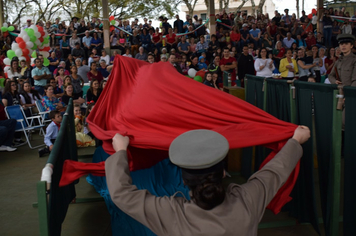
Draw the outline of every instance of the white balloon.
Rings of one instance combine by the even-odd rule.
[[[23,39],[26,43],[30,41],[30,38],[27,34],[22,37]]]
[[[41,33],[40,32],[36,32],[35,35],[38,39],[39,38],[41,37]]]
[[[30,49],[34,46],[33,42],[29,41],[27,43],[26,41],[26,46],[29,50]]]
[[[35,25],[31,25],[30,28],[34,30],[36,33],[36,29],[38,32],[37,26]]]
[[[5,58],[3,61],[5,65],[10,65],[11,64],[11,60],[9,58]]]
[[[25,60],[26,62],[26,58],[22,56],[20,56],[19,59],[19,61]]]
[[[38,38],[35,42],[36,45],[39,46],[41,45],[41,43]]]
[[[15,51],[18,49],[20,49],[19,45],[17,43],[13,42],[11,46],[11,49]]]
[[[192,68],[188,70],[188,74],[189,76],[194,78],[197,72],[195,69]]]
[[[15,55],[18,57],[22,56],[22,50],[21,49],[18,49],[15,51]]]
[[[315,14],[312,18],[312,23],[313,25],[317,24],[317,17]]]
[[[42,51],[38,52],[42,55],[43,55],[44,58],[48,58],[49,56],[49,52],[45,51]]]
[[[43,31],[45,32],[44,38],[48,36],[48,34],[47,30]]]
[[[8,27],[8,25],[9,24],[5,23],[4,22],[3,27]]]

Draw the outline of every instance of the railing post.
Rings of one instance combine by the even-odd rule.
[[[335,90],[333,96],[334,94],[333,107],[333,118],[332,137],[333,153],[332,157],[331,170],[331,188],[332,200],[330,226],[330,236],[335,236],[339,235],[339,227],[340,205],[340,194],[341,188],[340,190],[341,180],[341,153],[342,131],[342,110],[337,109],[338,101],[338,92],[339,91]]]
[[[38,206],[39,220],[40,236],[48,236],[49,234],[49,228],[48,215],[48,211],[47,190],[46,181],[40,181],[38,182],[37,183],[37,190]]]

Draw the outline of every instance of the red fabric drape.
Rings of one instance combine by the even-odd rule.
[[[262,165],[272,159],[289,138],[293,135],[296,125],[282,121],[246,102],[226,93],[202,84],[179,74],[171,64],[162,62],[151,64],[131,58],[116,56],[113,70],[106,86],[88,119],[91,130],[97,138],[104,141],[103,146],[104,150],[110,154],[114,153],[110,139],[117,133],[130,136],[130,145],[128,154],[130,170],[135,170],[147,168],[168,157],[168,149],[171,142],[179,135],[187,131],[197,129],[207,129],[216,131],[226,137],[232,149],[259,145],[263,145],[273,150]],[[291,199],[289,195],[298,176],[299,164],[289,179],[269,205],[269,208],[278,213],[283,205]],[[82,170],[79,162],[70,171],[63,170],[61,185],[67,184],[79,176],[74,174],[76,167],[83,174],[89,172],[86,165]],[[103,163],[99,169],[94,167],[96,175],[105,175]]]

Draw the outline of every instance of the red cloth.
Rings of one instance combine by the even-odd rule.
[[[161,62],[152,64],[131,58],[116,56],[112,73],[105,88],[96,105],[89,115],[87,120],[93,133],[98,139],[103,140],[103,149],[110,154],[114,153],[111,139],[117,133],[131,137],[128,155],[130,170],[136,170],[150,167],[168,157],[168,150],[171,142],[179,135],[187,131],[197,129],[207,129],[216,131],[226,137],[232,149],[259,145],[263,145],[273,150],[263,164],[267,163],[283,146],[288,139],[293,135],[296,125],[282,121],[250,104],[227,93],[217,90],[179,74],[176,69],[168,63]],[[298,166],[276,196],[271,202],[268,208],[278,213],[283,205],[291,199],[289,196],[298,175],[299,167],[299,162]],[[66,163],[65,166],[71,166],[71,171],[67,171],[64,167],[60,186],[66,185],[83,174],[90,173],[87,163],[83,168],[81,163]],[[98,163],[99,166],[94,168],[94,173],[98,175],[105,175],[104,163]],[[72,171],[76,169],[80,170],[80,174]]]

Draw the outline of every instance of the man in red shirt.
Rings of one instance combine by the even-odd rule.
[[[226,71],[229,73],[231,73],[231,85],[234,86],[236,85],[236,74],[237,62],[235,58],[230,56],[230,52],[228,48],[226,46],[223,51],[223,56],[220,61],[220,68],[222,72]],[[224,75],[224,73],[222,76],[223,79]]]

